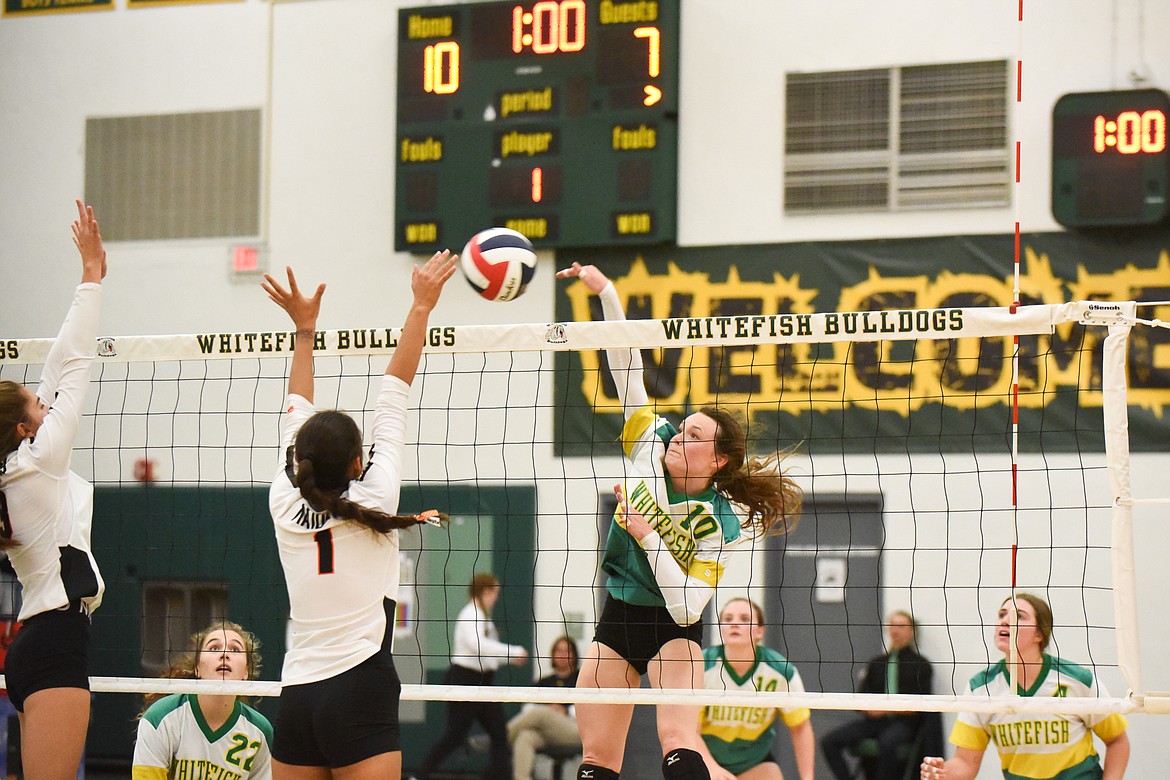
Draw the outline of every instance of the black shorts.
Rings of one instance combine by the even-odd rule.
[[[385,648],[354,668],[322,681],[284,687],[279,698],[279,707],[272,748],[272,758],[286,764],[302,766],[341,768],[375,756],[400,751],[400,732],[398,716],[401,685],[389,649]]]
[[[678,626],[665,607],[633,605],[619,600],[608,594],[593,640],[610,647],[629,663],[640,675],[644,675],[650,661],[669,640],[683,638],[702,646],[703,625],[701,620],[689,626]]]
[[[26,698],[42,690],[58,688],[77,688],[89,691],[88,651],[90,642],[90,619],[78,606],[66,609],[48,611],[29,617],[18,632],[7,653],[4,672],[10,701],[19,712],[23,712]]]

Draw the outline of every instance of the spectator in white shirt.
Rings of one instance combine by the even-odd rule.
[[[455,622],[452,662],[445,679],[447,685],[483,686],[492,684],[495,671],[506,662],[522,667],[528,661],[528,652],[524,647],[499,641],[497,629],[490,619],[490,612],[499,598],[500,581],[491,573],[478,573],[473,578],[469,589],[471,600],[460,612]],[[502,704],[498,702],[467,702],[453,701],[448,703],[446,730],[426,756],[416,777],[426,780],[432,772],[464,742],[474,722],[478,721],[490,738],[490,763],[484,775],[485,780],[512,780],[511,754],[506,732],[506,720]]]

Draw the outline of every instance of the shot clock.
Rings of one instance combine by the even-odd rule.
[[[509,227],[526,235],[536,247],[663,243],[676,239],[679,0],[523,0],[400,9],[398,18],[395,249],[422,253],[460,245],[485,226]]]
[[[1053,111],[1052,211],[1056,220],[1067,227],[1120,227],[1158,224],[1170,214],[1170,151],[1167,147],[1167,121],[1170,116],[1170,99],[1165,92],[1155,89],[1067,94],[1058,100]]]

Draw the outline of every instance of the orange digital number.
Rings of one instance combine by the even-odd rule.
[[[533,5],[530,12],[518,4],[512,8],[512,51],[519,54],[527,47],[531,47],[533,54],[549,54],[557,52],[577,52],[584,48],[586,41],[586,15],[585,0],[542,0]]]
[[[634,35],[639,38],[646,38],[648,43],[648,58],[647,67],[648,75],[652,78],[658,77],[660,73],[660,33],[658,27],[648,26],[639,27],[634,30]]]
[[[1141,153],[1156,154],[1163,152],[1166,148],[1166,115],[1162,110],[1152,109],[1139,114],[1136,110],[1123,112],[1114,119],[1109,119],[1102,115],[1095,116],[1093,147],[1096,153],[1103,153],[1114,147],[1119,153],[1128,155]]]
[[[460,85],[460,47],[456,41],[444,41],[426,47],[424,51],[424,92],[438,94],[451,94],[457,91]]]

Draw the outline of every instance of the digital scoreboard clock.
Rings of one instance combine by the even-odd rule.
[[[1167,147],[1167,119],[1170,114],[1170,99],[1165,92],[1155,89],[1067,94],[1058,100],[1053,110],[1052,177],[1052,212],[1057,221],[1068,227],[1116,227],[1160,224],[1170,213],[1170,151]]]
[[[527,0],[400,9],[398,18],[395,246],[397,251],[428,252],[446,247],[458,252],[469,237],[488,226],[510,227],[524,234],[538,247],[666,243],[676,238],[679,0]]]

